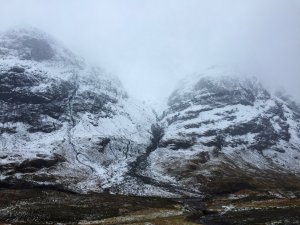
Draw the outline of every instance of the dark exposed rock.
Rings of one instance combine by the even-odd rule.
[[[17,133],[16,128],[17,127],[0,127],[0,134],[5,133],[12,134]]]
[[[60,129],[63,126],[60,124],[54,123],[46,124],[40,123],[42,124],[39,124],[35,126],[29,128],[28,131],[31,133],[39,132],[50,133],[53,131]]]
[[[52,167],[56,166],[60,163],[65,162],[65,159],[61,156],[56,154],[49,158],[37,158],[27,159],[20,163],[21,164],[15,163],[9,163],[2,165],[0,165],[0,171],[4,174],[26,173],[34,173],[43,169]]]
[[[164,129],[158,124],[153,124],[151,127],[151,133],[152,135],[151,140],[151,144],[150,148],[154,149],[157,148],[160,143],[161,140],[164,135]]]
[[[9,71],[9,72],[18,73],[24,73],[25,72],[25,68],[14,66],[16,67],[12,67]]]
[[[102,138],[104,139],[100,139],[99,143],[97,143],[100,147],[99,151],[102,152],[103,152],[106,147],[110,142],[111,141],[110,138]]]
[[[33,159],[29,159],[24,161],[19,165],[15,168],[16,172],[27,173],[32,173],[40,170],[44,168],[48,168],[56,165],[61,162],[62,162],[66,161],[60,156],[56,156],[52,159],[43,159],[39,158]]]
[[[193,146],[195,142],[191,139],[190,140],[184,139],[172,139],[165,141],[161,141],[159,145],[159,147],[171,147],[169,148],[175,150],[180,149],[187,149]]]

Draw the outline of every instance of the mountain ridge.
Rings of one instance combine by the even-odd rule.
[[[299,186],[300,160],[300,108],[285,96],[278,97],[267,91],[259,81],[234,68],[212,67],[200,74],[196,74],[182,81],[180,86],[171,94],[167,107],[161,115],[157,115],[151,107],[128,96],[117,77],[109,75],[97,66],[91,65],[37,29],[10,31],[0,36],[0,131],[1,135],[0,156],[0,187],[48,187],[79,192],[104,192],[139,195],[154,195],[171,197],[192,196],[202,196],[209,193],[228,192],[245,188],[254,189],[265,188],[271,186],[292,189]],[[281,175],[286,175],[286,185],[282,183]]]

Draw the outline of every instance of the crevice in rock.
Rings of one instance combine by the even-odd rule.
[[[75,127],[76,123],[74,116],[73,107],[73,102],[76,95],[79,87],[78,84],[75,84],[75,87],[71,94],[69,95],[68,100],[68,109],[70,122],[67,130],[68,134],[68,142],[71,148],[75,154],[76,161],[81,164],[87,167],[93,172],[95,171],[93,167],[89,165],[86,164],[79,159],[80,154],[81,155],[88,159],[88,156],[78,151],[74,143],[73,142],[73,138],[72,129]]]
[[[146,152],[145,153],[138,156],[135,161],[129,164],[129,169],[128,174],[127,172],[128,177],[132,177],[140,184],[146,184],[158,187],[170,193],[174,193],[180,195],[186,195],[187,193],[197,195],[197,196],[201,195],[201,193],[190,189],[173,185],[167,182],[159,181],[155,179],[142,174],[143,170],[148,166],[148,162],[147,160],[151,153],[157,149],[161,140],[164,135],[164,129],[158,124],[153,124],[151,127],[151,141],[150,145],[146,148]]]

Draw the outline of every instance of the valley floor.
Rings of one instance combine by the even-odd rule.
[[[22,190],[8,189],[0,189],[0,225],[8,224],[21,225],[64,224],[97,225],[115,225],[119,224],[148,225],[191,225],[195,224],[212,225],[233,225],[264,224],[268,225],[283,224],[300,224],[300,202],[299,193],[295,192],[283,192],[279,190],[265,191],[258,192],[247,190],[242,190],[233,194],[229,194],[220,196],[209,197],[205,199],[169,199],[149,197],[141,197],[103,194],[91,194],[83,195],[67,192],[61,192],[53,190],[31,189]]]

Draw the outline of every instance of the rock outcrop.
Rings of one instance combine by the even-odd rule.
[[[151,125],[156,119],[152,109],[141,103],[128,97],[119,80],[115,77],[106,73],[100,68],[89,64],[66,49],[46,34],[36,29],[23,29],[19,30],[12,30],[1,35],[0,40],[0,156],[1,185],[12,187],[50,186],[55,188],[73,190],[81,192],[92,191],[102,191],[121,182],[128,170],[128,164],[135,160],[137,156],[144,152],[150,141],[150,131]]]
[[[169,97],[168,108],[164,113],[161,122],[165,134],[160,141],[157,149],[150,154],[149,161],[148,175],[159,180],[164,180],[168,177],[173,179],[174,185],[188,187],[192,190],[201,190],[207,192],[228,192],[245,188],[266,188],[271,185],[292,188],[299,184],[300,160],[300,109],[291,101],[275,96],[266,90],[256,78],[250,77],[235,69],[226,69],[217,67],[209,69],[202,74],[197,74],[186,79],[178,89]]]

